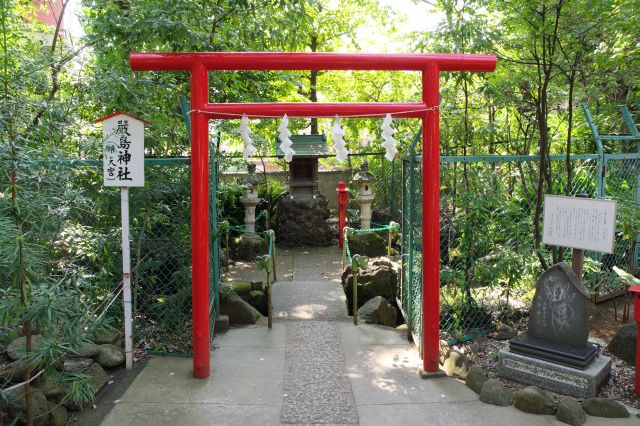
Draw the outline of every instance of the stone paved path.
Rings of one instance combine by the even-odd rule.
[[[340,254],[336,249],[322,250],[301,250],[292,257],[291,274],[294,281],[282,281],[275,284],[273,290],[273,299],[275,326],[284,325],[286,329],[286,356],[282,407],[280,420],[282,424],[358,424],[358,413],[350,381],[346,373],[344,351],[340,341],[340,333],[336,321],[348,322],[344,294],[338,279],[330,281],[325,278],[336,277],[341,265]]]

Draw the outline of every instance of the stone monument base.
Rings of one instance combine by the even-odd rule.
[[[582,370],[511,352],[509,349],[502,349],[499,353],[499,376],[528,385],[534,385],[553,392],[580,398],[596,397],[598,388],[607,380],[611,370],[611,358],[604,356],[598,356],[588,368]]]
[[[583,347],[578,347],[551,341],[533,336],[529,335],[527,331],[508,341],[511,352],[533,357],[559,364],[581,369],[586,369],[595,359],[598,355],[598,345],[588,342]]]

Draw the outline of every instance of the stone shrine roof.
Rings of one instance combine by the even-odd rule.
[[[292,135],[290,138],[293,144],[291,148],[295,151],[294,158],[306,158],[325,157],[330,154],[329,148],[326,142],[326,135],[322,134],[313,134],[309,135]],[[280,140],[277,136],[276,139],[276,155],[280,157],[284,156],[283,151],[279,148]]]

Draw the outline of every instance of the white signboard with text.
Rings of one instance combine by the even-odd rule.
[[[120,113],[104,119],[103,138],[103,166],[104,186],[119,187],[144,187],[144,122],[129,115]]]
[[[595,199],[549,195],[547,193],[544,200],[543,243],[556,246],[560,246],[606,253],[613,253],[615,236],[615,228],[617,204],[615,200]]]

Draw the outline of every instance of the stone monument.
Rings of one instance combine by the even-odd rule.
[[[611,367],[611,358],[598,355],[599,345],[588,342],[589,324],[586,304],[588,297],[581,280],[567,264],[560,262],[543,273],[538,280],[529,320],[528,330],[510,341],[509,348],[501,350],[499,354],[499,376],[520,382],[541,387],[559,393],[579,397],[594,397],[601,383],[608,377]]]

